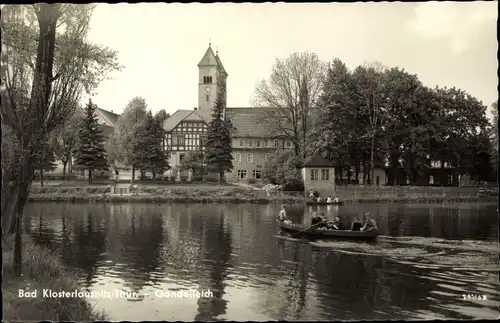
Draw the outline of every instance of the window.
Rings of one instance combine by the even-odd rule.
[[[253,147],[253,141],[252,140],[248,140],[249,146],[252,147]]]
[[[241,163],[241,154],[239,153],[235,153],[235,162],[237,163]]]
[[[310,179],[313,180],[318,180],[318,170],[316,169],[311,169],[310,174]]]
[[[239,143],[240,147],[244,147],[244,140],[240,140]]]
[[[274,145],[275,147],[279,147],[279,140],[274,140]]]
[[[261,179],[261,170],[253,170],[253,178],[256,179]]]
[[[237,173],[239,179],[245,179],[247,176],[247,171],[245,170],[238,170]]]
[[[203,83],[205,84],[212,83],[212,76],[204,76],[203,79]]]
[[[429,184],[432,185],[434,184],[434,179],[432,175],[430,176],[429,177]]]
[[[179,158],[180,163],[182,163],[185,158],[185,154],[181,154],[180,153]]]
[[[268,140],[264,140],[264,145],[262,146],[267,147],[268,147],[268,143],[269,145],[268,141],[269,142]]]
[[[286,140],[286,148],[292,148],[292,142],[290,140]]]
[[[264,157],[265,161],[268,161],[270,158],[270,154],[269,153],[265,153]]]
[[[176,135],[172,136],[172,145],[175,146],[183,146],[185,143],[185,139],[184,135]]]
[[[329,180],[329,170],[327,169],[322,169],[321,172],[321,180]]]
[[[209,100],[209,95],[207,93],[206,98],[207,103]]]
[[[450,175],[448,175],[448,184],[453,184],[453,177],[450,173]]]
[[[261,141],[260,140],[256,140],[256,147],[260,147],[261,145]]]
[[[247,163],[251,163],[249,164],[253,163],[253,155],[252,153],[248,153],[247,156]]]

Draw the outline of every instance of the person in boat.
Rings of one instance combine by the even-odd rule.
[[[333,201],[334,200],[330,197],[327,197],[326,202],[328,203],[332,203]]]
[[[315,226],[313,227],[318,228],[323,225],[321,223],[325,220],[320,216],[318,216],[316,212],[313,212],[313,214],[311,220],[311,226]]]
[[[281,208],[278,214],[278,221],[282,222],[286,222],[284,221],[288,220],[287,213],[287,206],[285,205],[281,205]]]
[[[337,203],[339,202],[339,198],[336,196],[335,196],[332,202]]]
[[[335,216],[335,220],[333,221],[332,228],[336,230],[345,230],[345,226],[343,222],[340,217],[341,216]]]
[[[360,231],[370,232],[371,231],[378,231],[378,228],[375,220],[371,214],[371,213],[368,212],[364,214],[364,224]]]
[[[356,216],[353,221],[351,225],[351,231],[360,231],[363,226],[363,225]]]
[[[321,221],[321,225],[320,223],[319,227],[325,227],[326,229],[328,222],[328,221],[324,213],[321,213],[320,217]]]

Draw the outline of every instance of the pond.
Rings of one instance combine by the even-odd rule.
[[[356,215],[369,211],[376,216],[381,235],[375,243],[331,241],[309,241],[280,236],[275,219],[280,205],[124,204],[80,204],[32,203],[25,208],[24,228],[38,243],[57,251],[65,265],[79,275],[84,288],[98,293],[118,291],[135,292],[138,297],[91,298],[97,309],[104,309],[110,320],[204,320],[314,320],[461,319],[497,318],[499,301],[498,260],[498,218],[496,204],[415,205],[366,204],[320,207],[293,207],[290,213],[295,223],[309,221],[311,212],[325,213],[329,218],[339,214],[348,221]],[[183,297],[166,297],[165,292],[186,291],[211,291],[211,297],[190,294]]]

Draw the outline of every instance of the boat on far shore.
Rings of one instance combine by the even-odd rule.
[[[330,202],[324,201],[319,202],[315,201],[306,201],[306,204],[309,205],[342,205],[343,203],[343,201]]]

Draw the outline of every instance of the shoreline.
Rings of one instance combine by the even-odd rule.
[[[79,203],[142,203],[146,202],[153,203],[178,204],[186,203],[209,204],[217,203],[238,204],[274,204],[278,203],[297,204],[305,204],[307,200],[301,197],[281,196],[262,198],[255,198],[247,196],[209,196],[205,197],[199,196],[190,197],[188,196],[142,195],[134,195],[88,194],[90,195],[80,194],[30,194],[28,198],[28,202],[56,202]],[[499,199],[494,196],[487,196],[485,197],[423,197],[413,198],[409,197],[389,198],[349,199],[343,200],[343,204],[365,204],[372,203],[415,204],[450,203],[495,202]]]
[[[55,253],[47,248],[36,245],[30,236],[23,235],[22,277],[15,277],[12,264],[13,254],[13,249],[3,245],[2,255],[4,260],[3,265],[3,281],[2,285],[4,309],[4,321],[85,321],[106,320],[105,312],[96,312],[91,302],[84,297],[43,297],[41,292],[45,290],[62,291],[82,291],[83,289],[74,273],[67,270]],[[19,297],[19,290],[32,292],[37,290],[36,297]]]

